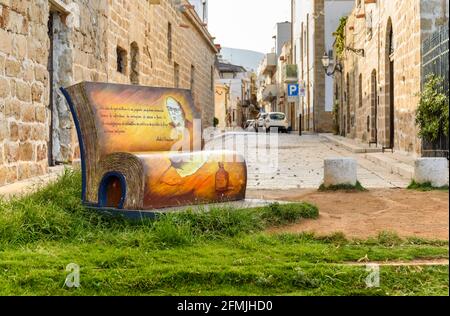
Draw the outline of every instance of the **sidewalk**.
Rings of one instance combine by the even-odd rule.
[[[359,141],[331,134],[321,134],[321,136],[336,145],[344,148],[356,154],[361,154],[362,157],[380,166],[389,170],[392,174],[396,174],[409,179],[413,178],[414,174],[414,165],[415,157],[399,152],[382,152],[382,148],[368,145]]]
[[[325,133],[327,134],[321,134],[319,135],[335,144],[340,146],[354,153],[375,153],[382,152],[382,148],[380,147],[376,147],[375,145],[369,146],[369,144],[363,143],[357,140],[351,139],[344,137],[336,135]]]

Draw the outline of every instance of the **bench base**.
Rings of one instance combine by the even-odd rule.
[[[285,201],[265,200],[253,199],[247,199],[243,200],[224,203],[209,204],[186,206],[173,207],[161,209],[149,210],[128,210],[109,208],[103,208],[92,205],[86,205],[87,208],[98,212],[101,214],[113,216],[124,217],[131,220],[155,219],[161,214],[181,212],[188,210],[197,211],[208,211],[214,208],[248,209],[258,207],[264,207],[275,203],[284,204],[292,203]]]

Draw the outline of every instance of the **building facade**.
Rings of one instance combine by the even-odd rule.
[[[305,89],[305,96],[300,98],[297,116],[302,113],[302,129],[315,132],[331,132],[333,123],[332,113],[333,107],[333,79],[326,76],[322,64],[321,59],[325,52],[332,50],[334,41],[333,33],[339,25],[339,21],[342,16],[347,16],[351,11],[354,5],[354,0],[292,0],[292,18],[293,22],[292,43],[292,52],[294,63],[298,65],[299,82]]]
[[[217,50],[202,20],[187,1],[151,0],[121,1],[117,0],[77,1],[63,0],[0,0],[0,185],[47,173],[49,166],[61,163],[69,163],[79,158],[78,141],[67,104],[59,91],[59,87],[68,86],[81,81],[95,81],[156,86],[192,89],[196,105],[202,112],[203,124],[210,127],[213,123],[214,111],[214,64]]]
[[[260,108],[265,112],[270,112],[276,110],[278,91],[276,79],[277,65],[277,55],[273,50],[273,52],[266,54],[262,60],[258,68],[257,74],[258,82],[257,101]]]
[[[382,147],[419,155],[421,151],[421,145],[415,120],[415,115],[419,100],[418,94],[421,90],[422,62],[421,44],[437,27],[448,24],[448,0],[416,0],[404,1],[396,0],[354,1],[354,7],[346,22],[344,35],[345,47],[337,59],[342,66],[342,72],[336,72],[334,94],[335,101],[339,106],[339,124],[340,134]],[[354,53],[353,49],[358,49],[360,53]]]
[[[282,69],[282,64],[287,63],[286,45],[291,42],[292,32],[292,23],[287,21],[278,23],[275,25],[272,38],[274,39],[274,45],[271,52],[264,55],[257,70],[257,90],[257,101],[260,108],[266,112],[270,112],[279,111],[280,107],[280,103],[284,102],[284,83],[281,83]]]
[[[227,127],[235,128],[244,127],[245,121],[248,119],[252,103],[252,84],[255,80],[252,72],[248,71],[243,66],[231,64],[227,61],[220,58],[217,62],[216,65],[218,71],[218,75],[215,81],[217,85],[226,85],[229,89],[230,101],[227,110]]]
[[[283,46],[280,57],[278,58],[278,62],[276,75],[277,89],[277,106],[274,111],[285,113],[290,126],[290,130],[296,130],[298,126],[297,108],[299,103],[298,98],[291,98],[288,96],[287,89],[288,84],[293,84],[298,83],[298,69],[297,65],[293,63],[292,48],[291,42],[289,39]]]
[[[217,118],[218,122],[217,128],[224,131],[227,127],[231,126],[231,117],[228,112],[229,105],[231,101],[230,96],[230,89],[228,85],[221,83],[215,83],[215,118]]]

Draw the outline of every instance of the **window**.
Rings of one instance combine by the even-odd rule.
[[[362,107],[363,105],[363,91],[362,84],[363,86],[362,74],[360,74],[359,77],[359,107]]]
[[[281,121],[285,119],[285,115],[281,113],[274,113],[276,114],[271,114],[270,117],[271,120],[276,120]]]
[[[117,58],[117,72],[124,74],[126,74],[127,60],[127,51],[124,49],[118,46],[116,50]]]
[[[195,68],[192,64],[191,67],[191,75],[190,88],[193,94],[194,91],[195,81]]]
[[[179,65],[176,63],[174,63],[174,86],[175,88],[179,88]]]
[[[301,27],[300,44],[300,59],[302,63],[303,61],[304,51],[304,47],[303,32],[304,34],[303,27],[303,23],[302,21]],[[303,72],[303,67],[302,70]]]
[[[130,51],[131,59],[130,78],[130,82],[135,85],[139,85],[139,48],[137,42],[132,42]]]
[[[210,74],[211,76],[210,81],[211,79],[210,85],[211,83],[211,91],[214,91],[214,66],[211,66],[211,74]]]
[[[167,35],[168,45],[168,56],[169,62],[172,58],[172,24],[170,23],[168,23],[168,31]]]

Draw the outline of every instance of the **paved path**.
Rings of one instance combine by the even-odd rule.
[[[323,179],[323,159],[333,157],[355,157],[359,162],[358,177],[363,186],[370,188],[405,188],[411,180],[406,176],[394,175],[388,161],[382,164],[373,159],[368,159],[367,155],[354,153],[343,146],[338,145],[319,135],[308,135],[300,136],[292,134],[278,134],[228,133],[223,137],[219,137],[214,141],[208,142],[207,149],[225,149],[238,151],[246,157],[249,177],[248,190],[262,190],[310,189],[319,187]],[[11,185],[0,187],[0,197],[9,197],[26,193],[53,180],[64,170],[60,167],[53,170],[50,174],[16,183]]]
[[[308,135],[300,136],[292,134],[275,134],[267,135],[251,133],[229,133],[223,137],[207,143],[207,148],[235,150],[245,156],[247,161],[249,178],[248,189],[267,189],[271,190],[282,189],[318,188],[323,180],[323,162],[325,158],[340,157],[355,157],[358,162],[358,179],[365,188],[406,188],[412,179],[400,175],[394,174],[388,166],[378,164],[368,159],[364,155],[354,153],[347,149],[334,143],[319,135]]]

